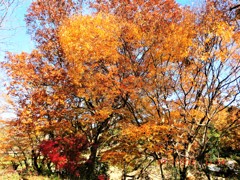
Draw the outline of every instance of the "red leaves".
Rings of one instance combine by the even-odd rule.
[[[98,180],[109,180],[109,178],[105,175],[99,175],[98,178]]]
[[[82,151],[86,150],[89,144],[85,136],[76,136],[72,137],[59,137],[52,140],[47,140],[42,142],[40,146],[40,150],[44,156],[45,156],[55,165],[58,170],[64,170],[69,173],[77,175],[78,173],[78,169],[82,164],[85,160],[85,158],[81,157]]]
[[[62,169],[63,167],[67,162],[66,156],[65,155],[61,155],[59,151],[60,151],[60,147],[58,146],[58,142],[51,140],[47,141],[43,141],[43,142],[40,146],[41,152],[42,152],[44,156],[49,156],[47,157],[51,160],[50,161],[54,163],[58,169]]]

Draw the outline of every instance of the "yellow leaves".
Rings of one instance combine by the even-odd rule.
[[[102,59],[111,61],[115,62],[118,57],[117,47],[119,46],[118,38],[120,35],[120,31],[119,24],[113,16],[102,14],[101,13],[95,16],[76,16],[65,22],[65,25],[62,26],[59,31],[60,41],[65,53],[71,62],[78,64],[84,61],[85,62],[89,61],[89,62],[101,60]]]
[[[129,166],[130,165],[134,166],[136,165],[129,162],[133,161],[135,157],[136,159],[136,154],[132,152],[131,154],[126,152],[127,151],[114,150],[116,151],[112,150],[108,150],[110,151],[103,152],[102,159],[100,160],[107,162],[109,162],[113,165],[122,166],[123,169],[123,165],[127,163],[130,163]],[[122,148],[124,148],[123,146]],[[126,148],[128,148],[127,146]]]
[[[147,148],[149,151],[154,152],[160,152],[164,151],[164,148],[163,147],[165,142],[168,141],[167,135],[170,133],[170,127],[166,125],[158,125],[154,123],[156,122],[149,122],[144,124],[139,127],[132,125],[129,124],[127,128],[126,126],[122,131],[122,138],[124,139],[128,139],[133,143],[134,143],[138,144],[139,148]]]
[[[226,22],[220,21],[222,22],[219,22],[215,25],[217,26],[213,28],[216,28],[212,31],[215,32],[216,36],[217,36],[221,37],[223,41],[230,42],[233,34],[234,32],[234,27],[230,25]]]
[[[99,115],[99,118],[102,120],[104,120],[108,118],[109,116],[110,114],[111,116],[112,110],[113,109],[108,108],[104,107],[106,108],[103,108],[98,111]]]
[[[75,16],[65,22],[59,31],[60,42],[69,63],[69,74],[73,82],[80,87],[77,93],[81,96],[95,98],[99,98],[104,94],[107,96],[113,94],[117,94],[119,89],[119,84],[117,74],[116,64],[120,59],[119,49],[120,45],[119,39],[121,34],[121,23],[114,16],[101,13],[93,16]]]
[[[190,48],[192,48],[193,44],[193,40],[196,36],[196,30],[194,27],[194,23],[195,17],[193,13],[189,11],[185,10],[182,10],[182,20],[177,22],[174,21],[165,26],[160,33],[159,31],[154,40],[157,44],[152,48],[152,52],[153,52],[156,59],[160,59],[165,61],[167,60],[174,61],[178,61],[188,56],[189,54]]]
[[[221,111],[214,115],[211,122],[213,123],[214,127],[220,131],[223,131],[226,130],[230,125],[233,129],[234,127],[234,126],[238,124],[239,118],[238,109],[236,109],[230,110],[229,108],[225,108],[225,109]]]
[[[188,112],[191,119],[193,118],[197,120],[198,120],[202,119],[205,115],[205,113],[199,110],[193,109],[192,109]]]
[[[123,157],[127,154],[124,152],[112,151],[108,151],[103,154],[105,155],[103,155],[101,160],[103,161],[107,161],[111,160],[113,164],[115,164],[119,163],[119,161],[123,160]]]
[[[200,18],[202,22],[198,26],[196,25],[195,27],[199,35],[199,40],[198,38],[199,43],[195,45],[194,49],[196,49],[194,52],[199,58],[205,61],[206,61],[212,58],[215,58],[219,60],[224,61],[229,58],[228,55],[233,53],[234,39],[236,33],[234,24],[228,22],[223,15],[221,11],[221,13],[216,10],[214,7],[211,11]]]

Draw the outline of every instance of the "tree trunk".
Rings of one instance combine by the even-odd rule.
[[[165,180],[165,178],[164,174],[161,160],[159,162],[160,169],[162,180]]]
[[[183,169],[181,170],[180,171],[180,180],[185,180],[187,176],[189,166],[190,156],[189,158],[189,153],[191,149],[192,143],[189,143],[187,146],[186,150],[185,150],[184,165]]]
[[[98,144],[94,144],[91,148],[90,152],[90,156],[86,164],[86,180],[95,180],[96,178],[95,170],[96,160],[97,154]]]
[[[178,173],[177,170],[176,162],[178,154],[177,153],[173,153],[173,176],[175,180],[177,180]]]
[[[187,176],[187,169],[189,168],[185,167],[184,166],[183,170],[180,171],[180,180],[185,180]]]
[[[203,170],[208,180],[212,180],[211,179],[208,169],[205,169]]]
[[[37,155],[33,149],[32,152],[32,159],[33,163],[32,161],[34,169],[37,171],[38,175],[41,175],[42,173],[42,166],[38,164],[38,153]]]

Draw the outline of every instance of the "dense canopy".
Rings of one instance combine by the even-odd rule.
[[[227,155],[239,157],[240,137],[239,128],[240,60],[239,27],[236,9],[228,10],[235,5],[233,1],[221,0],[208,0],[198,8],[183,7],[172,0],[96,0],[90,1],[58,0],[36,0],[31,5],[26,16],[26,21],[31,35],[36,44],[36,49],[29,54],[25,53],[17,54],[8,53],[7,60],[2,66],[7,72],[11,79],[8,91],[13,101],[17,117],[5,123],[4,132],[8,135],[1,138],[6,142],[1,145],[7,160],[11,160],[13,164],[20,165],[27,170],[31,167],[40,174],[49,173],[49,174],[60,173],[62,177],[85,179],[99,179],[107,175],[108,166],[116,166],[126,173],[140,169],[139,177],[149,170],[149,167],[159,169],[162,179],[166,179],[169,173],[175,178],[185,179],[193,168],[199,172],[204,172],[208,178],[210,177],[207,163],[216,161],[219,157],[226,157],[226,150],[230,153]],[[193,162],[199,165],[193,167]]]

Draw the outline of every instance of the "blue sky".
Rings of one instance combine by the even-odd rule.
[[[4,43],[0,44],[1,55],[2,57],[4,51],[7,51],[19,53],[22,51],[31,51],[29,50],[33,48],[33,43],[32,43],[29,35],[27,35],[26,30],[26,26],[24,20],[24,16],[31,2],[31,0],[24,0],[18,6],[14,8],[13,13],[8,16],[3,23],[3,28],[0,29],[0,41]],[[4,30],[1,29],[5,28],[4,29]]]

